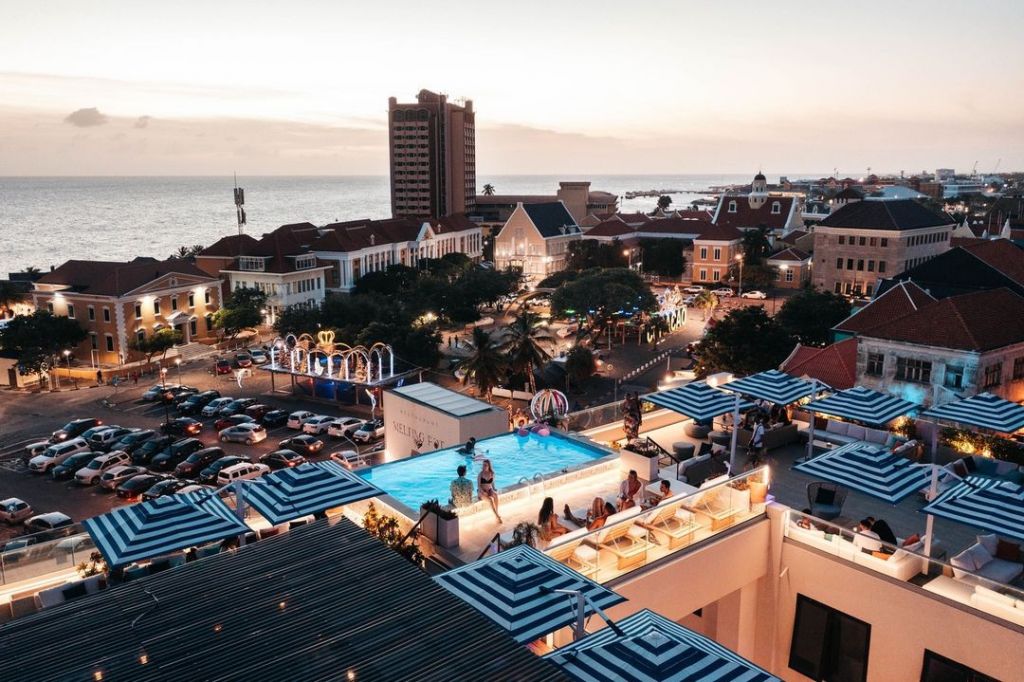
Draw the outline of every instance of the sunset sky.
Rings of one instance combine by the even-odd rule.
[[[985,170],[1024,170],[1024,50],[1018,31],[1024,20],[1024,1],[860,3],[609,1],[422,2],[272,1],[81,2],[0,0],[0,175],[223,174],[385,174],[387,97],[410,100],[421,87],[472,98],[477,109],[477,167],[481,173],[742,173],[758,167],[780,171],[918,171],[939,166]]]

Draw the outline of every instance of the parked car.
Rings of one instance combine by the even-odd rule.
[[[353,417],[341,417],[333,420],[328,426],[327,432],[330,437],[337,438],[345,437],[351,438],[355,431],[359,429],[366,421],[362,419]]]
[[[288,428],[298,430],[300,430],[306,421],[316,416],[314,413],[306,411],[295,411],[288,416],[287,423]]]
[[[175,405],[186,400],[190,397],[200,392],[198,388],[182,385],[165,391],[160,397],[161,402],[168,404]]]
[[[201,432],[203,423],[193,418],[187,417],[182,417],[173,419],[160,425],[161,432],[168,435],[183,436],[194,436]]]
[[[259,458],[259,462],[267,465],[273,470],[288,468],[297,466],[306,462],[306,458],[292,450],[286,449],[279,449],[263,455]]]
[[[214,364],[214,370],[216,375],[220,375],[231,374],[232,370],[231,363],[226,359],[217,359]]]
[[[73,520],[68,516],[60,512],[50,512],[30,517],[25,522],[26,533],[34,533],[51,531],[73,525]]]
[[[97,418],[84,418],[70,421],[61,428],[53,432],[50,440],[54,443],[65,441],[79,436],[89,429],[94,427],[103,425],[102,420]]]
[[[74,478],[76,472],[83,467],[89,464],[93,459],[102,455],[104,453],[93,451],[86,451],[71,456],[66,459],[60,464],[52,468],[50,472],[53,480],[66,480]]]
[[[270,471],[270,467],[264,464],[251,463],[240,463],[229,466],[221,470],[217,475],[216,484],[220,486],[228,484],[238,480],[246,480],[261,477]]]
[[[307,420],[303,423],[302,428],[303,433],[315,435],[319,435],[327,432],[329,426],[334,421],[334,417],[318,415]]]
[[[263,415],[260,421],[266,428],[276,428],[286,425],[289,417],[288,413],[283,410],[273,410]]]
[[[22,463],[27,464],[30,459],[42,453],[53,444],[49,439],[48,440],[36,442],[26,445],[20,456]]]
[[[96,483],[104,472],[116,466],[130,464],[131,458],[128,453],[121,451],[114,451],[109,453],[101,455],[93,459],[85,466],[81,468],[76,472],[75,477],[76,482],[81,485],[91,485]]]
[[[752,299],[763,300],[767,298],[766,293],[758,290],[750,290],[742,293],[740,297],[746,299]]]
[[[172,470],[180,463],[193,453],[204,448],[203,442],[196,438],[184,438],[173,443],[160,453],[153,457],[150,468],[156,471],[168,471]]]
[[[249,416],[258,421],[262,419],[265,415],[271,411],[271,407],[265,404],[258,403],[245,408],[244,414]]]
[[[137,430],[123,436],[118,441],[111,445],[111,450],[123,450],[132,454],[146,442],[157,436],[157,431],[150,429],[144,430]]]
[[[33,509],[29,504],[18,498],[8,498],[0,501],[0,521],[4,521],[9,525],[20,523],[34,514]]]
[[[191,395],[178,405],[177,409],[180,414],[185,415],[199,414],[203,408],[213,400],[221,396],[220,392],[216,390],[209,390]]]
[[[206,417],[212,417],[216,416],[220,409],[234,400],[232,397],[220,397],[211,401],[201,409],[201,416]]]
[[[264,350],[260,348],[252,348],[248,350],[253,363],[260,365],[266,364],[270,359],[269,354]]]
[[[173,494],[189,484],[189,482],[173,478],[166,478],[150,487],[142,493],[142,500],[145,501],[153,500],[163,496]]]
[[[253,417],[243,414],[235,414],[230,416],[218,418],[214,423],[214,430],[219,432],[224,429],[246,423],[255,423],[256,421]]]
[[[53,467],[62,463],[69,457],[75,454],[92,451],[87,442],[81,438],[75,438],[70,440],[51,445],[43,453],[32,458],[29,462],[29,469],[34,473],[45,473]]]
[[[242,352],[234,355],[234,365],[238,368],[247,368],[252,367],[253,363],[252,357],[248,353]]]
[[[120,425],[98,425],[88,429],[80,434],[79,437],[81,437],[88,441],[94,436],[103,432],[104,431],[115,428],[120,428]]]
[[[119,498],[132,500],[137,499],[149,488],[167,477],[162,475],[155,474],[150,472],[136,475],[130,478],[116,487],[116,494]]]
[[[252,405],[256,404],[256,400],[252,398],[239,398],[228,403],[221,407],[217,414],[223,417],[238,414],[243,414],[245,410]]]
[[[323,448],[323,442],[313,436],[304,434],[291,437],[278,442],[281,449],[289,449],[304,455],[308,457],[317,453]]]
[[[726,298],[733,297],[734,293],[732,289],[727,287],[721,287],[716,289],[712,290],[712,293],[721,298]]]
[[[692,286],[684,287],[682,291],[689,294],[699,294],[704,291],[704,287],[695,285],[690,285]]]
[[[157,435],[143,443],[132,453],[132,463],[139,465],[148,465],[154,457],[165,449],[174,441],[173,437],[165,435]]]
[[[182,478],[195,478],[205,468],[225,455],[224,449],[216,446],[201,449],[191,454],[183,461],[176,466],[174,472],[175,476]]]
[[[198,477],[198,481],[203,484],[210,484],[215,483],[219,472],[223,469],[239,463],[252,462],[249,457],[237,455],[229,455],[216,460],[201,471]]]
[[[156,384],[142,394],[142,400],[149,402],[152,402],[157,400],[170,389],[176,388],[179,384]]]
[[[210,491],[215,490],[212,486],[193,483],[186,483],[188,484],[178,490],[177,490],[175,494],[183,494],[199,492]]]
[[[354,432],[352,437],[354,441],[366,443],[374,441],[384,436],[385,429],[383,420],[379,419],[375,419],[365,423]]]
[[[92,449],[98,451],[108,451],[113,449],[113,445],[121,438],[135,431],[136,429],[121,427],[114,427],[92,435],[87,441]]]
[[[134,476],[147,473],[147,469],[141,466],[128,464],[124,464],[110,468],[101,475],[97,485],[104,490],[113,490],[126,481]]]
[[[267,438],[267,433],[265,428],[261,425],[254,422],[250,422],[231,426],[220,431],[219,436],[221,442],[240,442],[250,446],[263,441]]]

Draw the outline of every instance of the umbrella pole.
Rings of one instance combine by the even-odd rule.
[[[934,427],[932,431],[930,440],[931,460],[931,479],[929,488],[928,503],[934,502],[938,491],[937,441],[938,428],[938,424],[933,424]],[[930,560],[933,538],[934,516],[928,513],[926,522],[925,549],[925,554]]]
[[[737,392],[735,396],[735,400],[733,412],[733,418],[731,442],[731,449],[729,467],[729,475],[731,476],[735,472],[738,431],[739,425],[739,414],[740,396]]]
[[[245,522],[245,505],[244,496],[242,490],[243,489],[242,480],[237,480],[233,482],[232,486],[235,497],[235,513],[238,519],[244,524]],[[245,545],[245,535],[241,533],[238,537],[239,542],[239,546]]]

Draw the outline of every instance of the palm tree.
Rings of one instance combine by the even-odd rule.
[[[0,317],[6,317],[6,313],[9,311],[13,313],[13,305],[19,301],[22,297],[22,293],[16,285],[9,281],[0,281]]]
[[[483,187],[483,194],[486,196],[493,196],[495,192],[495,187],[491,184],[485,184]]]
[[[463,365],[466,371],[463,382],[471,381],[475,384],[479,394],[486,397],[490,401],[492,389],[499,384],[504,375],[507,364],[501,344],[494,339],[491,334],[479,327],[475,327],[470,344],[472,351]]]
[[[536,392],[536,381],[534,375],[534,369],[546,363],[551,357],[547,347],[552,343],[552,337],[547,325],[541,323],[537,316],[529,312],[522,312],[505,331],[511,369],[515,372],[526,372],[531,392]]]
[[[708,313],[713,310],[718,304],[717,296],[708,289],[704,289],[696,296],[695,305],[703,311],[703,319],[708,320]]]

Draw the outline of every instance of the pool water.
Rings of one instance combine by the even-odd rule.
[[[490,459],[495,473],[495,487],[499,490],[515,485],[523,478],[532,479],[535,474],[551,474],[610,455],[608,451],[556,435],[542,436],[531,433],[526,437],[510,433],[478,441],[475,452]],[[358,472],[358,474],[414,511],[425,501],[435,499],[446,505],[450,498],[450,484],[457,476],[458,465],[467,465],[467,476],[475,486],[482,463],[457,452],[458,446],[418,456],[380,465]]]

